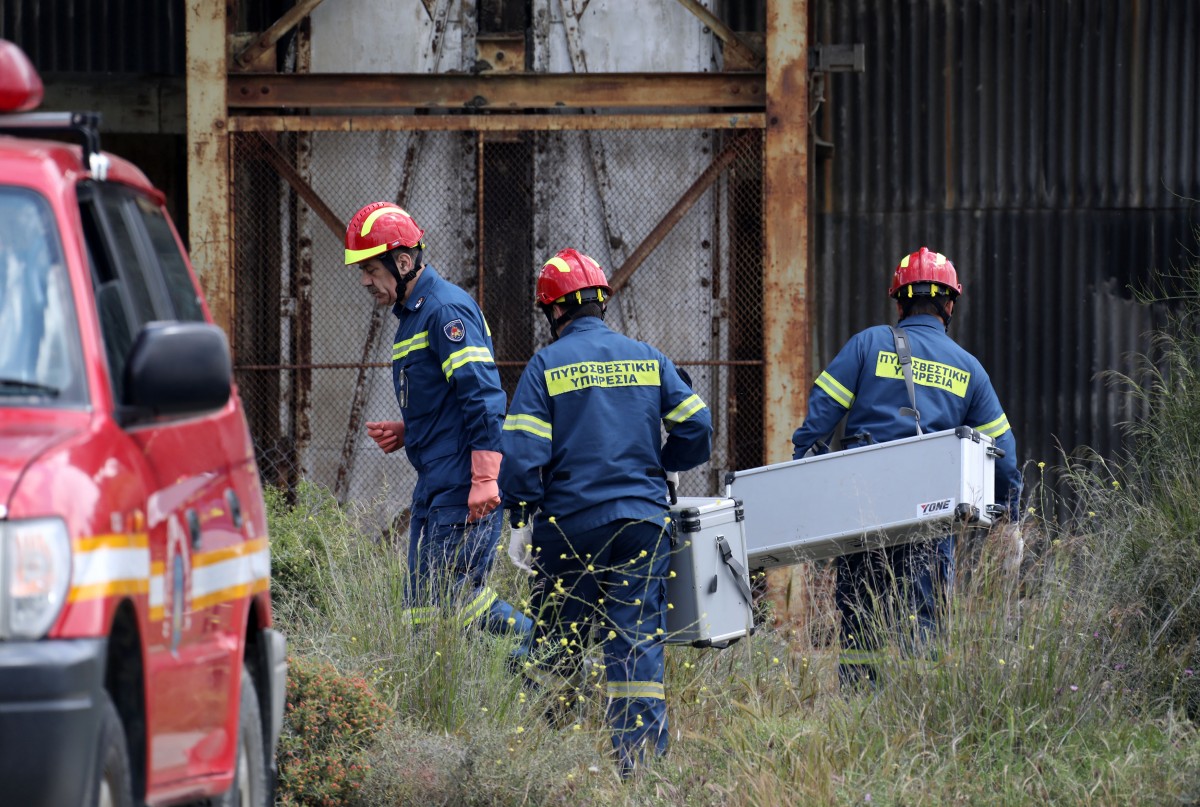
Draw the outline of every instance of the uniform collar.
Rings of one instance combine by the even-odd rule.
[[[914,315],[907,317],[898,323],[901,326],[906,328],[916,326],[930,327],[935,328],[940,331],[945,332],[946,328],[940,317],[933,315],[923,314],[925,315]]]
[[[424,304],[426,298],[431,292],[435,283],[441,280],[440,274],[430,265],[426,264],[424,270],[415,283],[412,292],[405,303],[396,302],[392,309],[395,316],[400,317],[404,311],[415,312]]]

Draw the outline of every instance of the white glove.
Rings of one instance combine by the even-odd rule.
[[[676,472],[666,472],[666,478],[668,486],[668,494],[670,504],[676,504],[679,490],[680,475],[677,470]]]
[[[508,554],[514,565],[526,572],[532,573],[532,552],[533,530],[532,525],[527,524],[519,527],[512,527],[509,541]]]
[[[1001,566],[1005,574],[1014,578],[1019,572],[1022,564],[1024,549],[1024,540],[1023,531],[1019,524],[1009,523],[1002,528],[1000,535]]]

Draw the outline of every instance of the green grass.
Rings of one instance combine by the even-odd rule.
[[[1200,743],[1193,725],[1171,699],[1148,687],[1145,669],[1129,661],[1128,635],[1114,632],[1109,577],[1096,575],[1100,562],[1117,563],[1113,555],[1096,556],[1089,536],[1067,536],[1043,524],[1017,581],[986,544],[973,558],[971,574],[956,595],[945,634],[930,659],[889,661],[878,691],[843,699],[834,687],[836,648],[815,647],[767,627],[722,651],[668,646],[667,687],[672,749],[630,782],[620,783],[609,756],[602,696],[587,688],[575,722],[557,730],[543,719],[547,697],[524,689],[505,664],[513,640],[465,629],[452,608],[418,631],[401,617],[404,562],[399,553],[314,487],[303,487],[294,506],[272,499],[272,537],[290,563],[291,586],[276,585],[277,617],[297,655],[328,660],[348,675],[362,675],[397,715],[378,737],[358,804],[696,804],[700,805],[837,804],[1146,804],[1185,803],[1200,797]],[[525,600],[525,578],[501,558],[490,581],[507,599]]]

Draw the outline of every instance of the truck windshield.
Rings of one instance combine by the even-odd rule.
[[[0,185],[0,407],[26,406],[77,407],[87,402],[79,336],[67,270],[52,209],[44,198],[27,189]]]

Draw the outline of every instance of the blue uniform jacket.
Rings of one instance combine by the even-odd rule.
[[[996,462],[996,502],[1007,505],[1013,518],[1018,518],[1022,480],[1017,466],[1015,437],[988,376],[979,361],[949,337],[940,318],[932,315],[917,315],[906,318],[899,324],[909,336],[916,403],[923,431],[929,433],[968,425],[993,438],[1006,455]],[[907,388],[897,360],[893,334],[888,326],[873,326],[853,336],[816,380],[810,396],[805,421],[793,434],[794,458],[800,458],[817,440],[826,438],[849,408],[845,432],[847,436],[867,431],[877,443],[916,435],[914,418],[899,415],[899,408],[910,406]]]
[[[712,418],[705,404],[682,379],[674,365],[657,349],[611,330],[599,317],[584,317],[567,325],[560,339],[536,353],[523,372],[503,427],[504,456],[499,481],[514,526],[540,509],[536,520],[544,523],[551,515],[566,534],[577,534],[618,520],[661,517],[668,504],[664,471],[684,471],[708,460],[711,450]],[[668,436],[664,445],[660,423],[666,426]]]
[[[413,498],[416,507],[466,505],[472,479],[470,451],[475,450],[499,451],[506,399],[494,361],[489,329],[477,304],[464,290],[442,278],[431,266],[426,266],[405,303],[396,302],[393,311],[399,321],[393,348],[393,382],[405,425],[405,453],[419,475]]]

